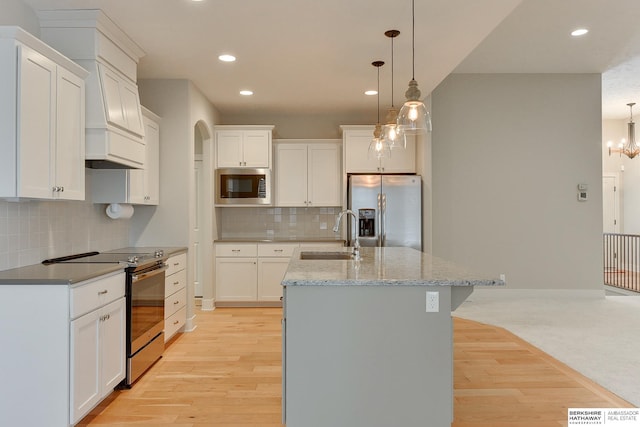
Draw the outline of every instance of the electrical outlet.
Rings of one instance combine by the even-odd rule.
[[[499,278],[506,284],[506,275],[504,274],[500,274]]]
[[[435,291],[427,291],[426,294],[426,312],[439,312],[439,292]]]

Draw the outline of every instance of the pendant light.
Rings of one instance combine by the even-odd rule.
[[[431,131],[431,122],[429,113],[421,99],[421,93],[418,88],[418,84],[415,78],[415,0],[412,0],[412,79],[409,83],[409,87],[405,93],[406,101],[401,109],[397,120],[397,124],[401,131],[406,135],[415,135],[421,132]]]
[[[394,38],[400,34],[400,31],[396,30],[387,30],[384,34],[391,39],[391,106],[388,111],[383,128],[383,138],[387,143],[391,149],[399,147],[406,148],[406,140],[403,133],[399,129],[397,125],[398,111],[394,104]]]
[[[619,144],[618,149],[612,149],[613,142],[609,141],[607,145],[609,149],[609,156],[613,152],[617,152],[621,154],[619,155],[625,154],[631,159],[637,156],[640,152],[640,148],[635,140],[635,124],[633,121],[632,109],[635,103],[630,103],[626,104],[630,107],[630,120],[628,124],[628,140],[623,139]]]
[[[368,157],[380,159],[386,157],[391,157],[390,148],[387,142],[382,137],[382,127],[380,123],[380,108],[379,103],[380,95],[379,97],[380,83],[380,67],[385,63],[382,61],[375,61],[371,64],[377,68],[377,120],[373,135],[374,136],[369,145],[368,152]]]

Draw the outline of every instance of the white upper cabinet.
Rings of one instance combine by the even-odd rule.
[[[307,207],[315,206],[320,207],[341,206],[341,186],[342,182],[339,141],[325,142],[287,142],[283,141],[276,143],[276,156],[275,165],[276,183],[275,187],[276,197],[276,206]]]
[[[378,159],[369,155],[369,144],[373,137],[374,126],[341,126],[343,133],[345,168],[346,173],[416,173],[416,146],[414,137],[408,137],[406,148],[397,147],[392,150],[390,158]]]
[[[145,153],[144,169],[91,169],[92,185],[91,184],[92,199],[93,203],[125,203],[149,205],[159,205],[159,189],[160,171],[159,167],[160,117],[143,107],[143,120],[145,131],[144,143]]]
[[[84,200],[84,169],[85,141],[84,134],[85,112],[85,86],[84,82],[87,72],[34,37],[17,27],[0,27],[0,149],[3,155],[0,161],[0,197],[17,198]]]
[[[143,50],[107,16],[100,9],[78,9],[76,10],[55,10],[37,11],[40,21],[42,39],[89,71],[89,76],[86,81],[86,158],[93,167],[101,167],[104,162],[131,168],[144,168],[145,153],[144,146],[144,129],[137,84],[137,62],[144,54]]]
[[[240,168],[244,167],[259,168],[271,168],[272,136],[273,126],[216,126],[216,164],[218,168]]]

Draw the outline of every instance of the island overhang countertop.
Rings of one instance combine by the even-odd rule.
[[[294,252],[285,276],[282,282],[282,286],[440,286],[504,286],[504,281],[497,278],[485,277],[481,274],[474,273],[451,262],[411,248],[399,247],[361,247],[360,252],[360,260],[310,259],[301,259],[300,253],[307,251],[322,252],[320,251],[336,252],[335,249],[312,248],[298,249]],[[349,253],[353,251],[352,247],[340,248],[341,252]]]

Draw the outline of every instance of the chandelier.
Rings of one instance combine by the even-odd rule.
[[[628,124],[628,139],[626,140],[623,138],[619,144],[617,149],[612,148],[614,142],[610,141],[607,142],[607,146],[609,150],[609,156],[612,152],[619,153],[621,157],[623,153],[631,159],[637,156],[640,152],[640,148],[635,140],[635,124],[633,121],[632,109],[635,103],[628,103],[630,110],[630,120]]]

